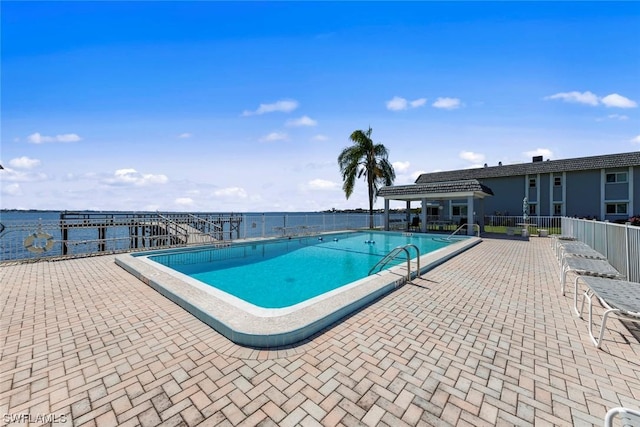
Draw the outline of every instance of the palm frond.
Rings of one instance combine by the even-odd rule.
[[[354,144],[343,149],[338,158],[338,162],[343,180],[343,187],[347,200],[353,192],[355,184],[355,180],[364,177],[367,182],[369,198],[369,209],[371,215],[373,210],[373,202],[377,196],[380,185],[392,185],[395,178],[395,172],[391,164],[388,160],[388,149],[382,144],[375,144],[371,138],[373,128],[369,127],[366,131],[362,130],[357,130],[352,132],[349,138]]]

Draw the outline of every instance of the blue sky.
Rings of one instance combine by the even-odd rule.
[[[351,198],[346,200],[336,159],[353,130],[372,127],[374,140],[386,144],[397,175],[396,184],[411,184],[420,173],[528,161],[535,155],[558,159],[640,150],[640,3],[632,2],[393,2],[135,2],[1,2],[1,113],[0,190],[2,208],[253,212],[367,208],[366,182],[359,181]]]

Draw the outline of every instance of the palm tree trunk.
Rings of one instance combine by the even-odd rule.
[[[373,202],[374,194],[373,195],[374,190],[373,186],[373,182],[369,182],[369,228],[372,229],[374,228],[373,206]],[[370,177],[373,174],[369,174]]]

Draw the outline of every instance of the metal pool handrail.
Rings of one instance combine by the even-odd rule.
[[[416,250],[417,256],[417,278],[420,278],[420,250],[416,245],[412,244],[408,244],[403,246],[399,246],[395,248],[373,266],[369,271],[368,275],[371,275],[374,270],[378,267],[381,269],[389,262],[397,257],[403,250],[406,255],[407,259],[407,281],[411,281],[411,270],[410,265],[411,257],[409,252],[407,248],[412,247]]]
[[[448,240],[449,240],[455,235],[462,229],[467,227],[470,225],[475,229],[477,226],[477,237],[480,237],[480,226],[477,224],[471,224],[465,223],[460,226],[450,235],[445,239]]]

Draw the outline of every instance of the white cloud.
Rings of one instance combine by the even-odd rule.
[[[94,172],[88,172],[87,173],[77,174],[71,173],[67,173],[61,177],[65,181],[81,181],[94,180],[99,179],[99,174]]]
[[[53,136],[48,136],[42,135],[37,132],[32,134],[27,137],[28,142],[38,144],[49,142],[76,142],[82,140],[78,135],[73,133],[69,134],[64,134]]]
[[[318,141],[322,142],[323,141],[327,141],[329,138],[327,136],[320,134],[316,135],[311,139],[314,141]]]
[[[409,107],[414,108],[420,107],[426,105],[426,98],[420,98],[413,101],[409,101],[403,97],[394,96],[392,99],[386,102],[386,106],[388,110],[395,111],[399,111],[408,109]]]
[[[554,153],[550,150],[545,148],[537,148],[537,149],[524,152],[523,154],[528,157],[541,156],[542,156],[546,159],[552,158]]]
[[[614,93],[615,94],[610,94],[602,98],[601,101],[606,107],[629,108],[634,108],[638,106],[636,102],[618,94]]]
[[[469,151],[463,151],[459,153],[459,157],[464,160],[470,161],[471,162],[476,163],[484,161],[485,157],[485,155],[480,153],[476,153]]]
[[[625,121],[629,119],[629,116],[625,115],[617,114],[610,114],[605,117],[601,118],[598,118],[595,120],[600,122],[609,119],[607,120],[612,120]]]
[[[589,91],[583,92],[571,91],[573,92],[564,92],[545,97],[544,100],[554,100],[558,99],[564,101],[564,102],[584,104],[594,106],[603,105],[607,107],[622,108],[635,108],[638,104],[632,100],[616,93],[610,94],[603,97],[599,97],[595,94]]]
[[[418,178],[419,176],[427,172],[423,170],[419,170],[414,172],[410,175],[414,183]]]
[[[230,187],[221,189],[214,191],[214,195],[219,197],[242,198],[247,198],[247,193],[243,188],[239,187]]]
[[[406,99],[396,96],[395,95],[392,99],[386,102],[387,109],[393,111],[398,111],[407,109],[407,105],[408,103]]]
[[[396,174],[394,185],[401,185],[410,184],[414,183],[417,177],[414,172],[409,174],[410,162],[406,161],[407,162],[393,162],[392,165]]]
[[[12,183],[14,184],[9,184],[3,187],[2,188],[2,194],[4,194],[10,196],[20,196],[23,194],[20,185],[17,183]]]
[[[280,141],[284,141],[288,140],[288,136],[286,133],[274,132],[273,132],[260,139],[262,140],[259,141],[266,142]]]
[[[395,172],[400,173],[406,172],[409,168],[410,166],[410,162],[406,161],[406,162],[397,161],[399,162],[393,162],[392,165],[394,169]]]
[[[179,135],[178,134],[178,138],[182,139],[186,139],[191,137],[194,136],[190,133],[187,132],[183,133]]]
[[[164,184],[168,182],[168,176],[161,174],[143,174],[132,168],[127,168],[121,169],[115,171],[113,176],[104,180],[104,182],[110,185],[126,185],[143,186],[157,184]]]
[[[332,190],[340,187],[341,186],[337,183],[331,181],[320,179],[315,179],[313,180],[312,180],[307,183],[307,187],[312,190]]]
[[[598,105],[599,101],[598,97],[593,93],[589,91],[583,92],[571,91],[573,92],[567,92],[559,93],[543,98],[546,100],[554,100],[558,99],[566,102],[573,103],[578,103],[590,105],[594,106]]]
[[[39,173],[18,171],[10,168],[5,167],[4,169],[0,170],[0,174],[4,181],[19,182],[32,182],[43,181],[47,180],[47,175],[43,173]]]
[[[636,136],[636,137],[631,139],[630,142],[637,144],[640,144],[640,135]]]
[[[305,115],[297,119],[292,119],[287,121],[286,124],[288,126],[296,126],[294,127],[303,126],[315,126],[317,125],[317,121],[312,119],[309,117]]]
[[[37,159],[32,159],[25,156],[19,158],[11,159],[9,162],[10,165],[16,168],[25,169],[30,169],[39,166],[41,163],[41,161]]]
[[[437,108],[450,110],[459,108],[461,105],[460,99],[456,98],[443,97],[439,97],[432,105],[433,107]]]
[[[267,113],[276,112],[285,112],[287,113],[293,111],[298,108],[299,105],[297,101],[293,100],[280,100],[276,102],[271,104],[261,104],[255,111],[245,110],[242,114],[243,116],[260,115]]]
[[[611,114],[611,115],[606,116],[610,119],[624,120],[628,120],[629,118],[628,116],[624,115],[615,114]]]
[[[188,197],[180,197],[176,199],[175,199],[174,203],[177,205],[182,206],[190,206],[194,204],[194,200]]]

